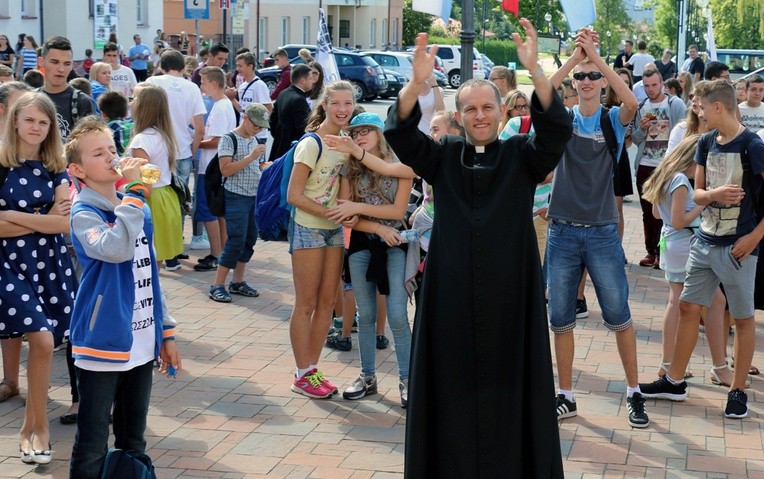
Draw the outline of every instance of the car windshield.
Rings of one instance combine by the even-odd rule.
[[[369,56],[361,56],[362,62],[369,66],[375,67],[378,67],[379,65],[374,59]]]

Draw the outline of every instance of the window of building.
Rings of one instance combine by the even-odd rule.
[[[377,22],[375,18],[373,18],[372,20],[371,18],[370,29],[370,48],[376,48],[377,30]]]
[[[259,47],[262,52],[268,51],[267,39],[268,37],[267,33],[268,17],[260,17],[259,22],[259,26],[258,39]]]
[[[310,17],[306,16],[305,15],[302,19],[302,32],[303,30],[302,39],[302,44],[306,44],[310,43]]]
[[[21,17],[36,17],[36,12],[35,8],[36,4],[36,0],[21,0]],[[9,3],[7,2],[1,2],[4,3]]]
[[[388,32],[388,20],[383,18],[382,23],[382,34],[381,39],[382,37],[381,46],[383,47],[387,46],[388,41],[389,43]]]
[[[136,13],[137,25],[148,25],[148,9],[147,0],[137,0],[136,3],[137,10]]]
[[[395,18],[393,22],[393,26],[391,38],[394,47],[398,47],[399,33],[399,19]]]
[[[285,45],[289,43],[289,17],[281,17],[281,41],[280,45]]]

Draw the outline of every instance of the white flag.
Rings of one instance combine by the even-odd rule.
[[[412,5],[412,10],[430,14],[442,18],[446,25],[448,25],[451,11],[451,0],[413,0]]]
[[[717,61],[717,53],[716,48],[713,28],[711,16],[709,16],[707,23],[707,49],[710,60]]]
[[[325,16],[323,9],[319,9],[319,23],[317,43],[316,61],[323,67],[324,73],[324,84],[341,79],[335,59],[332,53],[332,47]]]

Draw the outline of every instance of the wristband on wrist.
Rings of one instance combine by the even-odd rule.
[[[138,181],[128,183],[125,187],[125,191],[131,193],[139,195],[145,198],[148,196],[148,189],[142,182]]]
[[[531,74],[529,75],[531,79],[535,79],[537,77],[545,77],[544,72],[540,64],[537,64],[536,67],[537,67],[535,71]]]
[[[362,162],[365,156],[366,150],[362,150],[363,152],[359,160],[360,161]]]

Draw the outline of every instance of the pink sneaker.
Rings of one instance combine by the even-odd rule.
[[[334,392],[323,383],[322,383],[317,369],[313,369],[300,378],[295,378],[294,382],[291,388],[292,391],[311,398],[320,399],[330,398]]]
[[[334,394],[338,393],[338,389],[336,385],[331,382],[324,377],[323,371],[317,369],[315,374],[316,374],[319,380],[322,384]]]

